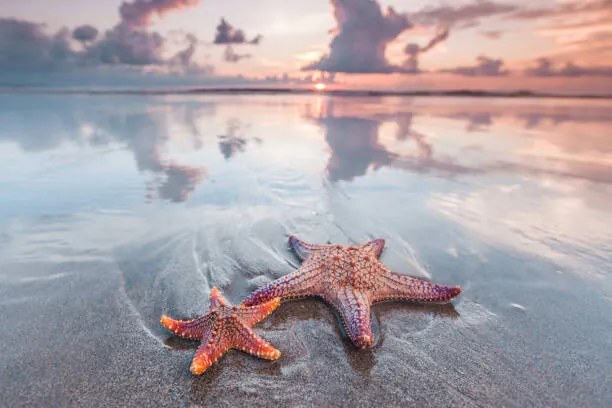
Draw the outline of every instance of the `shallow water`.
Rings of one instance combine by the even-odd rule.
[[[35,95],[0,93],[0,308],[4,322],[0,327],[0,393],[6,405],[188,405],[221,406],[282,404],[292,406],[396,405],[439,406],[611,406],[612,392],[612,105],[611,100],[349,97],[266,95]],[[397,271],[463,287],[463,294],[450,305],[431,307],[388,302],[374,307],[372,315],[379,345],[372,351],[357,351],[344,336],[331,309],[316,299],[288,302],[255,328],[284,353],[279,361],[268,362],[232,351],[201,377],[192,377],[187,369],[197,344],[172,337],[158,324],[161,313],[183,318],[206,311],[210,287],[217,286],[236,304],[258,286],[291,271],[299,261],[287,250],[286,239],[291,232],[311,242],[359,243],[378,236],[388,240],[382,260]]]

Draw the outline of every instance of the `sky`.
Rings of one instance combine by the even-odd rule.
[[[506,91],[524,90],[574,94],[612,94],[612,0],[569,1],[565,0],[433,0],[321,0],[299,1],[272,0],[46,0],[0,0],[0,86],[33,85],[76,87],[237,86],[311,87],[320,82],[330,89],[414,90],[455,90],[460,89]]]

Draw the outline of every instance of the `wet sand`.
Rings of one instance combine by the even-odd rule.
[[[593,136],[593,129],[610,129],[605,102],[587,106],[566,100],[554,113],[576,116],[553,119],[546,103],[531,111],[543,117],[525,146],[518,135],[534,129],[512,119],[540,101],[486,106],[461,100],[462,117],[455,103],[409,100],[364,99],[356,110],[354,100],[302,96],[288,100],[237,98],[97,97],[85,108],[77,95],[57,106],[59,96],[23,96],[9,100],[13,110],[0,117],[1,128],[19,131],[0,133],[0,159],[7,158],[0,185],[7,193],[0,204],[0,307],[4,321],[0,328],[0,392],[5,406],[602,406],[612,403],[612,313],[610,275],[612,241],[602,218],[612,214],[604,202],[612,196],[607,178],[612,142]],[[273,363],[232,350],[199,378],[187,370],[198,343],[177,339],[159,325],[160,314],[189,318],[207,310],[209,289],[216,285],[235,304],[261,284],[290,272],[298,262],[285,243],[290,232],[312,241],[356,243],[378,235],[388,240],[382,260],[394,270],[464,287],[461,296],[451,304],[422,306],[389,301],[372,308],[377,345],[373,351],[356,350],[344,335],[331,308],[315,298],[288,302],[254,328],[284,353]],[[572,152],[595,165],[586,170],[576,167],[577,157],[550,165],[549,158],[516,159],[532,143],[551,145],[562,151],[578,134],[584,137]],[[406,110],[413,113],[408,147],[389,143],[406,123]],[[458,135],[443,139],[467,122],[486,128],[475,131],[467,125]],[[38,127],[23,126],[25,116],[38,120]],[[241,126],[226,125],[240,113]],[[516,164],[493,168],[501,162]]]

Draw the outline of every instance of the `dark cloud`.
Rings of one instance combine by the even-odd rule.
[[[414,13],[399,13],[390,7],[383,13],[377,0],[331,0],[337,25],[334,37],[330,45],[330,52],[319,60],[303,68],[307,70],[318,70],[332,72],[357,73],[420,73],[417,57],[447,39],[451,28],[465,28],[479,24],[479,19],[501,15],[517,10],[517,6],[488,0],[479,0],[473,3],[456,6],[427,7]],[[436,27],[436,33],[429,43],[422,47],[414,43],[407,44],[404,51],[408,57],[402,66],[393,65],[385,57],[386,47],[403,33],[415,25]]]
[[[230,24],[223,18],[222,18],[219,24],[216,28],[216,32],[214,40],[214,44],[249,44],[258,45],[262,38],[262,36],[258,35],[251,40],[247,40],[244,31],[240,29],[235,28]]]
[[[503,76],[508,74],[509,72],[503,68],[504,62],[500,59],[495,59],[484,56],[479,56],[477,59],[477,64],[472,66],[462,66],[441,71],[466,76]]]
[[[468,28],[478,25],[479,19],[507,13],[516,9],[515,6],[489,1],[478,1],[471,4],[466,4],[455,7],[450,6],[430,7],[408,15],[410,19],[413,23],[427,26],[433,26],[437,27],[437,31],[433,38],[424,47],[414,43],[407,44],[404,51],[407,56],[407,60],[403,63],[403,72],[416,73],[422,72],[419,67],[418,57],[422,54],[430,50],[438,44],[445,41],[449,36],[451,28]],[[499,36],[499,31],[489,35],[492,36],[496,34]]]
[[[426,45],[422,47],[417,44],[413,43],[407,44],[404,50],[405,53],[408,57],[404,64],[404,68],[406,72],[412,72],[416,73],[420,71],[419,68],[418,59],[419,55],[426,52],[430,50],[438,44],[444,41],[448,38],[449,33],[448,29],[441,29],[435,35]]]
[[[185,39],[189,45],[184,49],[179,51],[172,57],[171,61],[177,65],[186,66],[190,65],[192,63],[192,59],[196,51],[196,47],[198,43],[198,39],[192,34],[187,34]]]
[[[72,33],[72,38],[84,44],[90,43],[96,39],[98,35],[98,29],[90,25],[82,25],[75,28]]]
[[[386,46],[413,25],[404,14],[400,14],[390,7],[383,13],[379,4],[373,0],[331,0],[334,10],[334,16],[337,23],[336,34],[330,45],[330,53],[319,60],[305,67],[304,70],[318,70],[332,72],[357,73],[379,73],[398,72],[404,69],[390,64],[385,57]]]
[[[476,1],[473,3],[460,5],[455,7],[451,6],[428,7],[415,13],[410,14],[409,17],[416,23],[427,25],[433,25],[449,27],[454,26],[464,27],[477,25],[479,19],[484,18],[492,17],[509,13],[518,9],[518,6],[499,2],[484,0],[482,1]]]
[[[460,5],[455,7],[451,6],[427,7],[415,13],[409,14],[409,18],[413,23],[427,26],[433,26],[438,27],[437,32],[427,45],[422,47],[414,43],[407,44],[404,51],[408,57],[403,66],[405,72],[409,72],[416,73],[420,72],[418,58],[422,54],[428,51],[438,44],[446,40],[449,36],[451,28],[466,28],[473,27],[479,24],[479,19],[489,17],[493,17],[502,14],[508,13],[516,9],[516,6],[484,0],[469,4]],[[500,31],[486,33],[491,38],[499,38]]]
[[[537,61],[535,66],[526,70],[525,73],[529,76],[552,76],[553,72],[552,61],[546,58],[539,58]]]
[[[73,64],[78,55],[70,48],[70,40],[71,36],[69,30],[63,29],[52,35],[48,35],[43,31],[44,25],[15,19],[0,18],[0,71],[30,72],[51,71],[65,68]]]
[[[160,16],[168,12],[173,10],[195,6],[199,4],[201,0],[136,0],[129,2],[122,2],[119,11],[121,19],[121,23],[131,28],[143,28],[149,25],[153,16],[156,15]]]
[[[0,18],[0,70],[20,73],[27,72],[73,71],[77,69],[119,65],[130,67],[152,66],[176,68],[180,67],[186,71],[210,72],[210,67],[201,67],[193,61],[198,41],[193,35],[185,34],[184,40],[186,47],[167,58],[167,39],[158,33],[145,30],[153,14],[161,15],[171,10],[199,4],[199,0],[138,0],[122,3],[120,10],[121,20],[117,25],[100,36],[96,28],[89,25],[78,26],[72,32],[64,28],[53,34],[47,34],[42,25],[26,21]],[[78,51],[70,45],[74,41],[78,41],[84,46]]]
[[[612,66],[588,67],[579,66],[571,62],[568,62],[559,66],[555,66],[551,60],[547,58],[539,58],[534,67],[525,70],[525,74],[528,76],[547,77],[568,77],[591,76],[612,76]]]
[[[107,31],[102,39],[88,50],[86,57],[88,62],[92,64],[101,64],[146,65],[161,65],[164,61],[163,52],[164,50],[165,40],[163,36],[155,32],[150,32],[142,30],[133,30],[126,26],[122,25],[118,25],[114,29]]]
[[[240,54],[236,53],[231,45],[227,45],[224,52],[224,56],[223,56],[225,61],[235,63],[241,60],[246,58],[250,58],[252,56],[249,54]]]
[[[164,56],[166,48],[166,39],[159,33],[147,31],[146,29],[154,15],[161,15],[170,11],[198,5],[201,0],[137,0],[130,2],[122,2],[119,11],[122,20],[112,29],[106,32],[103,38],[87,50],[86,59],[89,64],[114,64],[139,66],[154,65],[182,65],[186,67],[193,67],[193,58],[198,41],[191,33],[184,36],[188,46],[169,59]]]

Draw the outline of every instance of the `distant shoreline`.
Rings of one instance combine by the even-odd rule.
[[[424,91],[395,91],[361,90],[320,90],[301,88],[270,88],[248,87],[200,88],[171,88],[149,89],[97,89],[26,87],[0,86],[0,93],[63,94],[98,94],[103,95],[107,94],[130,95],[173,95],[240,94],[281,94],[300,95],[307,94],[337,96],[356,96],[361,97],[365,96],[382,97],[394,96],[405,97],[468,97],[485,98],[489,97],[502,98],[556,98],[579,99],[612,99],[612,95],[539,93],[528,91],[511,91],[507,92],[501,91],[459,90]]]

